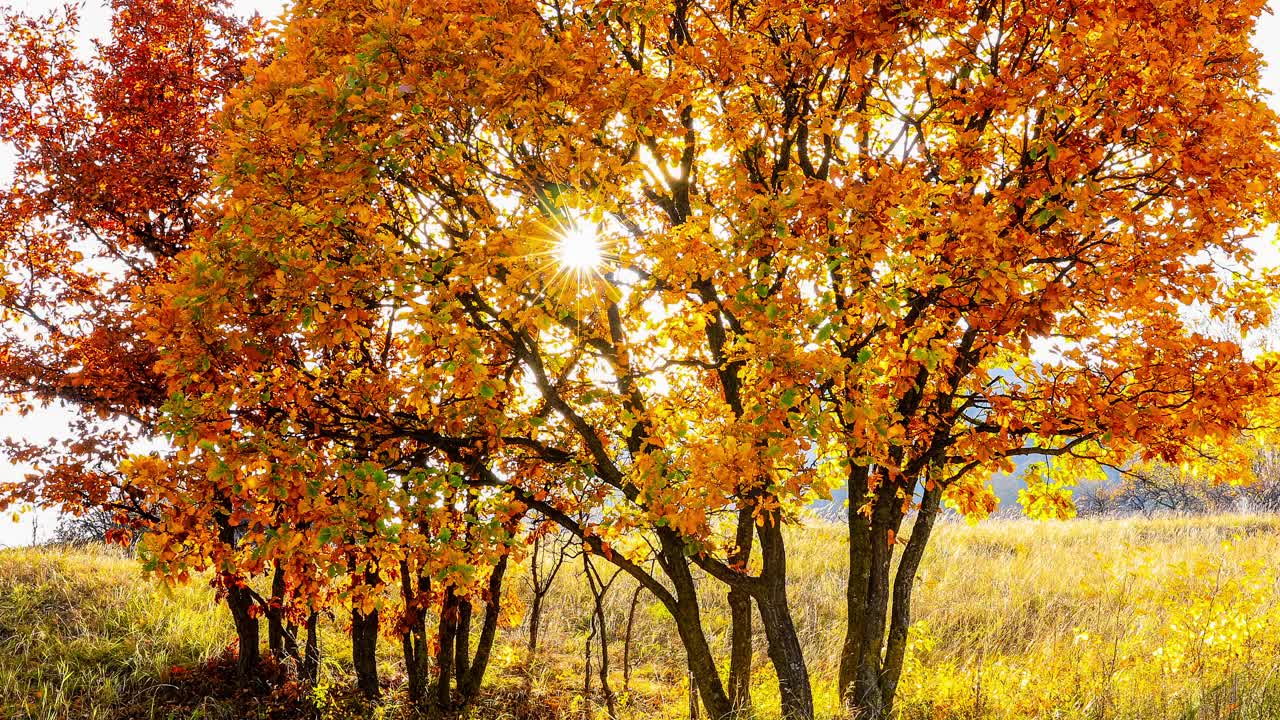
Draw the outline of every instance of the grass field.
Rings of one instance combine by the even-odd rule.
[[[1257,719],[1280,719],[1280,612],[1276,579],[1280,571],[1280,519],[1257,515],[1202,518],[1086,520],[1048,524],[1017,520],[941,525],[921,571],[908,667],[899,698],[902,718],[949,720]],[[229,619],[202,583],[170,591],[140,580],[135,562],[109,550],[20,549],[0,552],[0,718],[161,718],[166,719],[403,717],[395,642],[383,641],[383,674],[392,689],[383,708],[360,708],[347,689],[347,652],[339,626],[325,628],[322,680],[315,689],[286,683],[268,698],[240,695],[216,682],[231,636]],[[519,572],[509,581],[511,621],[500,638],[476,718],[604,717],[603,701],[583,697],[583,645],[588,628],[589,595],[578,565],[566,565],[549,599],[537,658],[528,657],[522,609],[527,603],[527,583]],[[612,680],[623,718],[688,717],[686,679],[672,628],[661,607],[642,594],[637,601],[626,682],[623,677],[624,632],[635,586],[620,576],[607,598]],[[838,717],[834,678],[842,632],[844,555],[839,526],[816,523],[791,531],[792,604],[807,650],[820,716]],[[758,718],[777,717],[775,685],[761,645],[757,645],[755,693]],[[708,591],[706,602],[713,647],[727,648],[727,607],[722,596]]]

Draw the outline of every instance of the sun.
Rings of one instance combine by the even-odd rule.
[[[555,255],[558,262],[565,269],[581,273],[592,271],[599,267],[604,259],[604,250],[600,238],[593,229],[575,223],[560,234],[555,249]]]

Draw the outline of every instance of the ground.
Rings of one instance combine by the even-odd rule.
[[[1203,518],[1081,520],[1049,524],[1020,520],[942,524],[921,571],[911,648],[899,702],[903,720],[1001,720],[1208,719],[1271,720],[1280,716],[1280,615],[1276,579],[1280,571],[1280,519],[1257,515]],[[229,684],[231,622],[203,581],[172,589],[143,580],[138,563],[113,550],[45,548],[0,551],[0,717],[18,719],[181,720],[406,717],[395,642],[382,642],[386,703],[370,709],[350,689],[348,658],[339,624],[329,623],[321,638],[326,653],[321,682],[314,688],[291,682],[285,669],[266,668],[257,688]],[[536,657],[526,649],[528,585],[521,570],[508,582],[510,621],[503,629],[476,718],[605,717],[604,701],[581,692],[589,597],[577,561],[567,564],[552,594]],[[669,621],[661,607],[643,594],[638,597],[624,681],[624,636],[635,587],[620,577],[609,594],[611,685],[618,692],[621,718],[688,718],[687,684]],[[838,716],[833,682],[842,632],[843,558],[839,526],[816,521],[791,531],[792,604],[807,650],[819,712],[824,718]],[[775,685],[762,646],[757,646],[754,692],[760,719],[777,718]],[[722,595],[708,591],[706,615],[714,648],[727,648],[727,610]]]

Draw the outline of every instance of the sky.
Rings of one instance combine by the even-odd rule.
[[[1280,112],[1280,15],[1280,0],[1270,0],[1269,9],[1273,12],[1262,17],[1254,43],[1263,53],[1268,66],[1263,75],[1263,86],[1271,92],[1273,106]],[[0,547],[25,544],[49,538],[57,523],[57,516],[49,511],[30,511],[0,517]],[[51,407],[24,417],[0,413],[0,436],[19,436],[34,440],[41,440],[58,436],[68,417],[65,410]],[[92,39],[105,38],[109,32],[109,13],[107,3],[96,0],[84,0],[81,6],[81,52],[89,52]],[[231,4],[235,12],[246,16],[256,12],[267,18],[274,18],[282,12],[285,0],[232,0]],[[1268,266],[1280,266],[1280,251],[1272,241],[1273,233],[1267,237],[1256,238],[1253,242],[1258,262]],[[28,14],[42,14],[61,6],[62,0],[0,0],[0,4],[7,4]],[[0,182],[6,182],[11,174],[12,154],[0,144]],[[0,462],[0,482],[18,477],[25,470]]]

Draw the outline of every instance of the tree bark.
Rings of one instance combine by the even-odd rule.
[[[367,698],[376,699],[381,695],[377,668],[376,652],[379,632],[379,614],[376,609],[366,615],[355,607],[352,612],[352,658],[359,691]]]
[[[892,565],[897,536],[905,514],[903,497],[913,496],[917,480],[909,477],[905,483],[892,483],[886,472],[875,489],[870,519],[862,515],[850,504],[850,573],[847,591],[849,623],[840,673],[844,701],[856,718],[868,720],[883,720],[890,717],[904,661],[910,622],[910,605],[915,580],[940,507],[942,491],[940,485],[926,490],[896,572]],[[870,477],[866,470],[851,476],[851,487],[856,480]]]
[[[242,680],[252,679],[260,663],[260,630],[259,623],[253,612],[254,599],[249,589],[237,584],[235,580],[228,580],[227,585],[227,603],[233,618],[238,641],[238,656],[236,670],[237,676]]]
[[[608,676],[610,672],[608,650],[608,638],[603,609],[599,608],[596,612],[596,621],[600,629],[599,639],[600,655],[600,663],[598,672],[602,693],[605,699],[608,716],[611,720],[618,718],[615,696],[609,684]]]
[[[238,650],[236,673],[241,682],[253,677],[260,663],[260,627],[253,610],[254,602],[253,593],[240,579],[228,573],[224,573],[222,580],[227,592],[227,604],[232,617],[237,636]],[[230,510],[224,509],[215,519],[218,530],[219,541],[228,548],[235,548],[237,542],[235,529],[230,522]]]
[[[489,580],[485,611],[475,652],[463,681],[458,687],[464,703],[469,703],[477,697],[482,686],[496,635],[501,609],[501,593],[503,580],[508,564],[508,556],[504,555],[494,566]]]
[[[428,682],[428,657],[425,618],[421,605],[422,596],[429,596],[429,579],[419,577],[416,582],[407,560],[402,560],[400,564],[401,572],[401,588],[405,611],[405,619],[401,637],[402,650],[407,676],[407,693],[411,703],[420,706],[424,704],[427,698]]]
[[[538,642],[538,635],[541,617],[543,596],[540,594],[535,594],[532,601],[530,610],[528,650],[531,657],[536,653]]]
[[[318,636],[318,613],[314,611],[309,614],[305,624],[306,634],[305,648],[300,671],[300,677],[307,682],[316,682],[320,658],[320,652]]]
[[[286,649],[286,632],[284,624],[284,597],[286,588],[284,568],[279,562],[275,562],[272,580],[270,597],[267,610],[268,638],[268,646],[271,654],[276,661],[283,661],[289,658]]]
[[[847,489],[847,503],[849,571],[846,588],[847,618],[846,632],[838,672],[838,686],[840,698],[846,706],[852,703],[858,671],[862,655],[862,630],[866,616],[867,589],[870,581],[870,527],[859,510],[866,497],[871,469],[865,465],[854,465],[850,471]]]
[[[752,714],[752,704],[750,692],[752,665],[752,611],[750,594],[742,588],[731,588],[728,594],[731,619],[730,663],[728,680],[729,692],[734,710],[738,717],[746,717]],[[739,510],[736,533],[736,548],[728,559],[730,565],[745,570],[750,560],[755,529],[754,513],[750,507],[744,507]]]
[[[910,624],[911,598],[915,579],[936,518],[940,509],[941,487],[935,486],[924,493],[919,511],[913,524],[911,535],[904,550],[894,579],[890,625],[880,683],[881,687],[882,703],[886,716],[892,713],[892,707],[903,665]]]
[[[902,516],[901,507],[902,501],[886,476],[882,478],[877,488],[868,530],[867,544],[869,571],[861,621],[861,652],[852,701],[853,706],[866,720],[881,720],[886,717],[881,684],[883,653],[890,601],[891,569],[894,546],[891,542],[891,533],[897,532]]]
[[[803,651],[790,613],[786,589],[787,576],[785,550],[780,524],[781,518],[777,512],[769,513],[759,528],[763,564],[760,578],[763,585],[756,598],[766,636],[769,657],[779,680],[779,690],[782,715],[785,720],[812,720],[814,713],[812,692]]]
[[[461,688],[470,670],[470,631],[472,611],[472,604],[469,599],[459,598],[457,603],[458,617],[455,638],[454,672],[456,687]]]
[[[453,662],[456,650],[457,618],[457,600],[453,587],[446,587],[442,604],[438,627],[438,640],[437,663],[438,676],[435,688],[435,704],[438,709],[443,710],[450,708],[452,703],[452,694]]]
[[[718,668],[706,639],[702,623],[696,588],[682,542],[673,532],[664,531],[659,534],[661,545],[661,563],[671,581],[674,591],[674,601],[668,608],[674,619],[682,644],[686,651],[688,666],[708,715],[713,720],[732,717],[733,707],[721,681]]]

